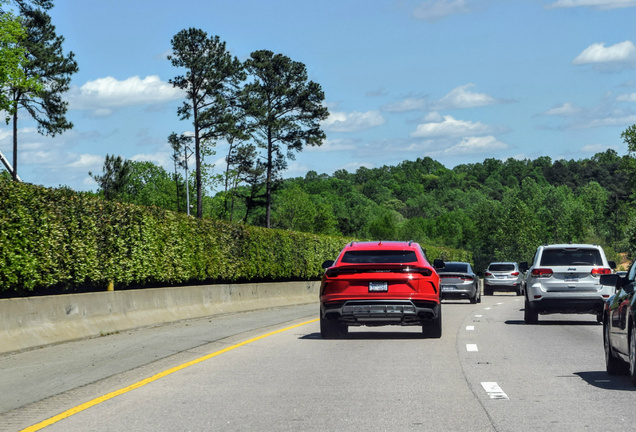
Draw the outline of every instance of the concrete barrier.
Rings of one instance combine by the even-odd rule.
[[[320,282],[316,281],[300,282],[209,285],[104,292],[7,299],[0,299],[0,353],[14,352],[47,345],[165,323],[220,314],[247,311],[289,305],[317,302]]]

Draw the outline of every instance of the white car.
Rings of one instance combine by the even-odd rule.
[[[612,268],[616,267],[615,263],[608,261],[601,246],[588,244],[556,244],[540,246],[537,250],[529,268],[526,262],[521,263],[519,268],[523,271],[528,270],[525,287],[526,291],[524,319],[526,323],[538,323],[538,315],[560,313],[595,314],[598,322],[602,322],[603,310],[605,303],[614,292],[612,287],[600,285],[600,275],[612,274]]]

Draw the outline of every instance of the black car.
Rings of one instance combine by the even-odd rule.
[[[636,387],[636,297],[634,293],[636,286],[636,266],[633,262],[625,277],[615,274],[601,276],[600,284],[614,286],[616,290],[606,303],[603,314],[603,329],[606,366],[607,371],[610,375],[629,374],[632,382]]]

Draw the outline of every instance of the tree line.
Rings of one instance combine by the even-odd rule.
[[[472,253],[476,268],[481,270],[491,261],[529,261],[538,245],[546,243],[594,243],[603,245],[610,256],[619,263],[619,252],[636,255],[636,221],[631,212],[634,198],[631,192],[636,181],[636,170],[629,168],[634,160],[630,154],[621,156],[614,150],[609,149],[590,158],[575,160],[554,160],[544,156],[533,160],[499,159],[489,158],[480,163],[458,165],[451,169],[428,157],[372,169],[362,167],[353,172],[339,170],[330,175],[310,171],[305,176],[276,181],[272,198],[271,227],[317,234],[338,235],[361,239],[410,240],[465,250]],[[254,198],[264,196],[265,186],[262,182],[253,185],[241,183],[236,187],[203,197],[202,205],[204,217],[261,226],[267,226],[265,202]],[[157,205],[178,211],[174,178],[163,169],[148,162],[130,162],[134,170],[118,200],[143,205]]]
[[[632,257],[636,251],[636,220],[631,213],[633,198],[631,193],[635,170],[629,170],[631,155],[621,156],[611,149],[587,159],[553,161],[548,157],[541,157],[534,160],[486,159],[481,163],[459,165],[451,169],[428,157],[373,169],[359,168],[354,174],[343,170],[327,175],[310,172],[303,178],[288,179],[281,184],[274,199],[275,206],[273,227],[327,234],[334,233],[358,238],[379,239],[413,240],[427,244],[437,244],[472,252],[476,269],[482,270],[492,261],[526,261],[531,259],[538,245],[548,243],[594,243],[603,245],[618,263],[617,253],[626,252]],[[218,193],[211,201],[211,216],[229,218],[224,209],[225,193]],[[262,211],[247,212],[247,204],[241,202],[234,214],[249,215],[244,219],[247,223],[262,224]]]

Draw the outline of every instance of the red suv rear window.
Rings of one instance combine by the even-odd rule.
[[[361,250],[357,251],[346,251],[340,263],[355,264],[394,264],[413,263],[417,262],[417,254],[413,251],[389,250],[383,250],[379,251],[375,250]]]

